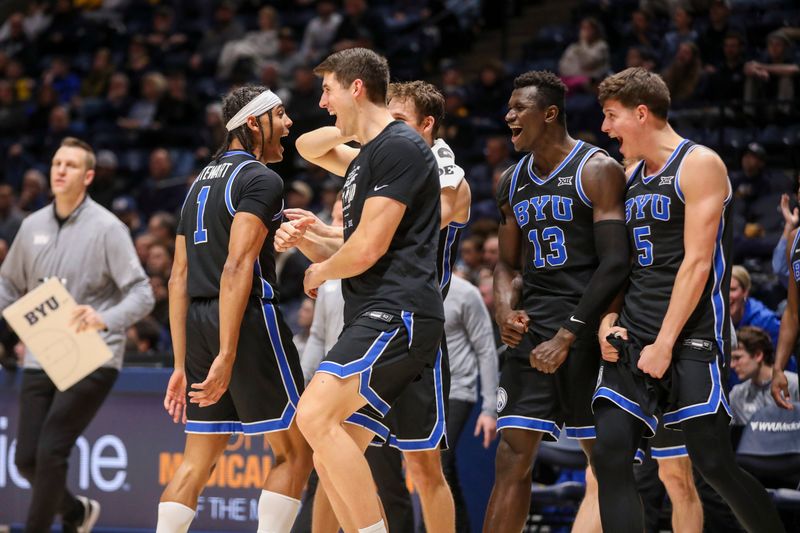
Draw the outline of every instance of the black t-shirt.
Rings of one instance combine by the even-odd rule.
[[[231,228],[234,215],[238,212],[247,212],[259,217],[269,231],[254,267],[252,295],[269,300],[278,300],[273,243],[274,235],[282,220],[283,200],[283,182],[280,176],[255,159],[253,155],[244,151],[230,151],[203,169],[193,184],[183,205],[177,233],[186,237],[188,272],[188,291],[190,298],[218,298],[221,272],[227,259]]]
[[[402,310],[422,316],[444,320],[442,298],[437,279],[437,252],[440,222],[440,190],[437,163],[430,149],[416,132],[402,122],[393,121],[378,136],[364,146],[348,168],[343,193],[344,239],[348,241],[360,223],[364,204],[371,197],[387,197],[404,204],[407,208],[386,253],[370,268],[360,275],[343,280],[342,288],[345,301],[345,324],[368,311],[381,311],[399,316]]]

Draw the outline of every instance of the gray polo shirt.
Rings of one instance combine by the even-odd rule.
[[[99,333],[113,352],[113,358],[105,366],[119,369],[122,365],[126,328],[147,315],[154,307],[154,297],[147,277],[138,259],[127,227],[113,214],[87,197],[60,226],[56,217],[54,205],[50,204],[25,218],[0,270],[0,312],[49,277],[58,277],[78,304],[91,306],[100,314],[108,329]],[[41,368],[40,364],[30,352],[26,352],[24,368]]]
[[[760,385],[750,379],[734,386],[731,390],[729,395],[734,425],[746,425],[755,412],[768,405],[774,405],[775,403],[771,395],[771,381]],[[800,396],[798,390],[798,375],[787,370],[785,374],[787,378],[790,397],[790,401],[796,402],[800,400]]]

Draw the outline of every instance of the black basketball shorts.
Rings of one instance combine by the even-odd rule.
[[[437,372],[437,363],[441,369],[441,357],[439,346],[443,333],[443,322],[436,319],[416,316],[403,310],[399,316],[379,311],[369,311],[346,326],[339,338],[320,365],[317,372],[327,373],[343,379],[359,375],[359,393],[367,404],[348,418],[346,422],[362,426],[376,434],[380,440],[389,441],[391,429],[383,423],[383,418],[408,386],[416,380],[421,380],[426,368],[430,368],[434,381],[441,372]]]
[[[595,334],[587,334],[577,339],[564,362],[554,374],[546,374],[530,366],[529,356],[534,347],[548,339],[529,330],[516,348],[510,348],[505,352],[497,397],[498,405],[497,429],[515,428],[543,432],[545,440],[556,441],[564,426],[568,438],[579,439],[595,438],[594,418],[591,408],[591,402],[601,358],[599,344]]]
[[[712,341],[693,339],[682,341],[674,348],[671,365],[661,380],[644,375],[637,367],[642,347],[632,341],[623,341],[619,339],[615,343],[620,352],[620,359],[616,364],[603,361],[592,403],[603,400],[608,401],[640,420],[644,426],[645,437],[652,437],[656,434],[659,423],[658,416],[663,417],[663,425],[670,429],[679,429],[684,420],[715,414],[722,407],[730,415],[730,409],[723,381],[725,369],[725,360],[716,343]]]
[[[293,343],[291,331],[285,323],[278,309],[269,301],[252,297],[246,307],[241,325],[237,352],[228,389],[216,403],[205,408],[187,401],[186,433],[213,434],[235,433],[258,434],[284,430],[292,424],[303,385],[303,378],[298,355]],[[188,393],[193,383],[203,382],[214,359],[219,354],[219,299],[214,299],[193,300],[188,308],[186,369]]]

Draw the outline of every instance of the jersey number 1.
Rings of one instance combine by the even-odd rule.
[[[204,213],[210,189],[210,186],[203,186],[200,191],[197,198],[197,202],[198,206],[197,213],[196,229],[193,235],[194,244],[199,244],[206,243],[208,239],[207,235],[207,231],[204,226]]]

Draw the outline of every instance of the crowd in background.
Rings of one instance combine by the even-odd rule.
[[[97,152],[97,170],[90,196],[113,212],[130,228],[138,255],[149,277],[157,300],[152,314],[129,329],[126,364],[171,365],[167,292],[179,210],[188,186],[226,139],[219,96],[232,87],[247,83],[264,84],[281,96],[294,123],[286,144],[285,160],[274,168],[284,177],[286,206],[310,209],[327,222],[342,180],[298,157],[292,145],[300,134],[332,122],[326,111],[317,106],[322,89],[311,69],[329,52],[352,46],[372,47],[388,56],[394,80],[434,79],[445,94],[447,115],[440,133],[453,149],[473,191],[472,220],[459,252],[458,274],[478,287],[493,317],[492,273],[498,258],[496,188],[500,174],[522,154],[513,154],[504,117],[514,75],[533,68],[557,71],[569,88],[567,114],[571,133],[617,154],[614,143],[599,131],[603,116],[596,98],[596,86],[607,74],[634,65],[661,72],[671,91],[675,111],[670,117],[679,133],[716,149],[727,162],[734,192],[735,270],[730,297],[734,326],[757,326],[775,345],[787,285],[786,238],[800,222],[797,205],[800,134],[800,55],[795,44],[800,35],[800,9],[791,1],[765,0],[706,1],[638,0],[586,0],[578,11],[581,17],[533,30],[519,61],[488,60],[471,80],[462,68],[479,33],[495,26],[523,4],[448,0],[266,0],[84,1],[22,2],[23,10],[11,13],[0,28],[0,263],[25,216],[49,203],[49,160],[65,135],[89,140]],[[308,337],[314,303],[303,296],[303,275],[309,261],[294,250],[277,257],[279,293],[299,345]],[[9,330],[2,330],[3,365],[12,368],[21,352]],[[754,349],[771,356],[760,335],[747,331]],[[743,370],[739,379],[754,377]]]

